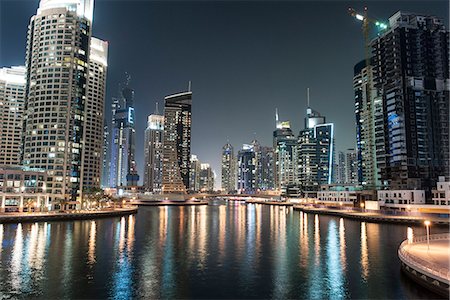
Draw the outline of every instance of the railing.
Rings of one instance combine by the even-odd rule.
[[[411,266],[415,266],[420,270],[424,270],[430,274],[431,274],[446,281],[448,285],[450,282],[450,273],[449,269],[422,259],[416,256],[411,254],[407,252],[407,247],[412,245],[416,243],[427,241],[427,236],[419,236],[413,238],[412,243],[409,239],[402,242],[398,250],[398,254],[400,259]],[[430,235],[429,238],[430,241],[443,240],[450,240],[450,233],[446,233],[442,234],[438,234]]]

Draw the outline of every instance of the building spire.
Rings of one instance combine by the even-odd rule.
[[[188,92],[191,92],[191,84],[192,84],[190,80],[188,83]]]
[[[158,101],[157,103],[156,101],[155,114],[158,115],[159,115]]]
[[[278,114],[278,110],[276,107],[275,116],[276,124],[278,124],[279,118]]]
[[[310,108],[310,89],[308,86],[307,91],[307,107]]]

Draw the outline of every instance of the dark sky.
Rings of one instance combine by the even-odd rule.
[[[275,125],[274,112],[278,106],[281,120],[291,120],[291,126],[296,134],[302,129],[306,105],[306,87],[311,88],[311,106],[326,116],[328,122],[335,122],[337,150],[355,146],[354,106],[352,85],[353,67],[364,56],[363,41],[360,23],[348,15],[347,9],[350,5],[360,11],[367,4],[371,17],[385,21],[398,10],[438,15],[448,27],[448,1],[295,1],[279,2],[257,1],[195,1],[117,1],[95,0],[93,35],[109,42],[109,48],[106,113],[109,118],[111,98],[115,93],[125,71],[132,75],[131,86],[135,89],[137,118],[137,157],[141,178],[143,163],[143,139],[147,116],[153,112],[157,100],[162,104],[164,96],[187,89],[188,81],[192,81],[193,98],[192,153],[198,155],[201,161],[211,163],[220,183],[220,148],[229,140],[236,150],[256,137],[263,145],[272,145],[272,134]],[[30,18],[36,12],[39,0],[0,0],[0,66],[24,65],[27,26]]]

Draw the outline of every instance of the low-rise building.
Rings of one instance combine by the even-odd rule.
[[[364,207],[365,201],[371,201],[375,199],[375,195],[374,191],[370,190],[363,190],[363,187],[359,185],[346,185],[331,184],[327,185],[321,185],[320,189],[317,193],[317,203],[332,204],[350,206],[361,206],[362,203]]]
[[[436,189],[432,189],[432,200],[434,205],[450,205],[450,182],[446,182],[444,176],[440,176],[437,185]]]
[[[425,190],[381,190],[377,192],[378,196],[378,201],[381,202],[387,206],[390,204],[404,204],[408,205],[421,204],[425,204]]]
[[[60,208],[61,203],[52,203],[50,199],[52,195],[47,192],[47,172],[42,169],[31,168],[20,166],[2,165],[0,168],[0,194],[1,206],[0,211],[5,212],[46,211]]]

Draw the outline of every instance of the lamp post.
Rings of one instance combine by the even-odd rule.
[[[427,219],[424,223],[426,227],[427,235],[427,246],[428,250],[430,249],[429,244],[429,228],[431,224],[432,223],[428,220]]]

